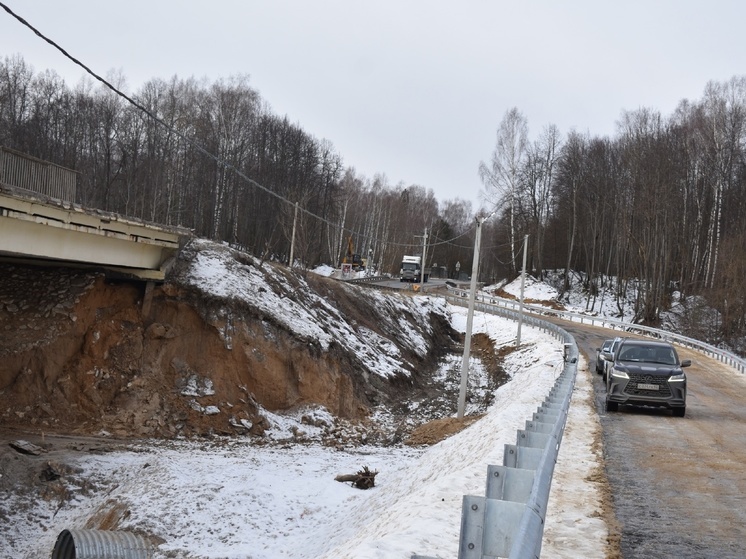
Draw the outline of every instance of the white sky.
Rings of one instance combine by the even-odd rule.
[[[426,0],[359,2],[344,0],[216,0],[212,2],[137,0],[121,3],[86,0],[2,0],[6,5],[99,74],[121,69],[132,93],[151,77],[207,77],[210,81],[244,73],[277,114],[286,116],[314,137],[330,139],[347,164],[369,178],[383,172],[392,186],[400,182],[431,187],[440,201],[459,197],[476,202],[481,185],[477,172],[480,160],[489,161],[499,123],[506,111],[515,105],[528,119],[532,139],[548,124],[556,124],[564,135],[572,128],[595,135],[613,135],[621,111],[649,107],[670,115],[681,99],[699,99],[708,80],[723,81],[744,73],[746,4],[739,0],[690,1],[684,0],[609,2],[535,0],[531,2]],[[0,56],[19,54],[38,71],[52,68],[74,86],[83,72],[4,11],[0,9]]]

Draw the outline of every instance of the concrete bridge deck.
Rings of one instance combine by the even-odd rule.
[[[40,263],[53,263],[103,268],[144,280],[163,281],[170,262],[177,254],[180,248],[192,236],[188,229],[160,225],[80,206],[0,182],[0,258]]]

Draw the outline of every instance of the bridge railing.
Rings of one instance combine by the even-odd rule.
[[[68,202],[76,202],[77,184],[79,173],[46,161],[41,160],[14,150],[0,146],[0,183],[32,191],[49,197]]]

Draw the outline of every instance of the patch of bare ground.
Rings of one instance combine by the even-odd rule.
[[[477,333],[472,336],[471,344],[471,351],[475,356],[479,358],[494,384],[494,388],[499,387],[509,380],[506,372],[502,365],[506,356],[516,350],[515,346],[505,346],[498,348],[495,345],[493,340],[487,335],[483,333]]]
[[[471,353],[479,358],[489,378],[488,386],[481,402],[475,402],[476,395],[467,392],[467,400],[481,409],[486,411],[494,399],[494,390],[509,380],[508,376],[503,366],[504,358],[515,350],[515,346],[505,346],[497,348],[491,338],[482,332],[472,335]],[[427,446],[436,444],[468,427],[483,417],[485,413],[476,413],[462,418],[452,417],[443,417],[428,421],[414,428],[403,440],[404,444],[411,446]],[[451,389],[451,405],[455,406],[457,392]],[[454,408],[443,408],[442,415],[455,412]],[[446,387],[439,388],[446,393]]]
[[[561,311],[567,310],[565,306],[555,300],[541,300],[530,298],[524,298],[524,303],[530,305],[538,305]],[[510,300],[519,300],[513,294],[509,293],[501,288],[494,290],[493,294],[497,297]]]
[[[404,442],[407,446],[428,446],[433,445],[463,430],[481,418],[485,414],[481,414],[457,418],[452,417],[434,420],[424,424],[414,429]]]

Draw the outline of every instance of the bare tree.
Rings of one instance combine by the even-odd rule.
[[[494,208],[501,208],[508,212],[509,226],[509,240],[511,247],[511,260],[513,264],[513,269],[517,271],[515,245],[517,237],[516,226],[516,217],[518,194],[527,147],[528,126],[526,118],[515,107],[506,112],[497,131],[496,145],[491,157],[489,165],[481,161],[479,167],[479,175],[485,187],[486,198]]]
[[[31,90],[33,78],[33,70],[19,55],[7,58],[0,64],[0,143],[8,146],[12,146],[22,151],[33,152],[32,143],[26,136],[25,129],[31,107]]]
[[[565,226],[567,241],[566,257],[564,271],[563,291],[567,292],[570,288],[570,275],[578,229],[579,213],[579,192],[580,184],[583,179],[582,171],[585,164],[586,152],[586,139],[573,131],[569,136],[562,149],[561,156],[558,163],[558,179],[555,184],[557,205],[555,213],[556,219],[562,221]]]
[[[528,229],[534,248],[532,252],[533,260],[530,269],[535,270],[539,277],[543,277],[543,258],[545,234],[551,216],[552,206],[553,187],[560,144],[560,135],[556,126],[550,124],[544,130],[539,139],[528,148],[525,163],[520,197],[528,212]]]

